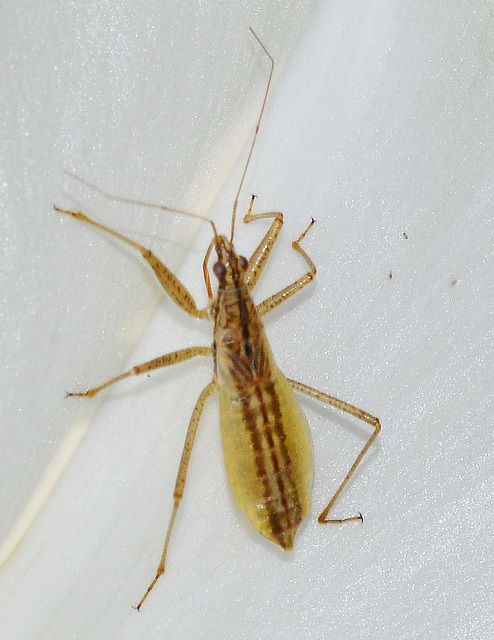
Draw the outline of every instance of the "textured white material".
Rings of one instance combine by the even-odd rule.
[[[162,2],[133,9],[112,3],[82,9],[25,3],[4,11],[1,36],[6,127],[0,188],[2,221],[2,399],[0,469],[0,534],[7,537],[61,443],[84,427],[88,432],[30,530],[0,572],[0,637],[21,639],[211,639],[295,638],[486,639],[492,637],[493,489],[493,213],[494,136],[492,116],[494,24],[488,2],[381,2],[326,2],[311,16],[305,3],[263,3],[262,13],[246,2],[230,13],[211,2],[184,9]],[[211,233],[206,224],[189,247],[195,224],[111,203],[63,175],[64,167],[116,194],[208,212],[225,232],[245,153],[234,163],[252,129],[269,65],[247,31],[255,27],[279,63],[258,145],[240,205],[244,212],[251,192],[257,194],[256,210],[283,210],[286,224],[256,295],[259,300],[291,281],[305,266],[289,245],[313,216],[318,223],[303,243],[318,267],[316,283],[265,319],[274,351],[286,374],[351,402],[381,417],[383,434],[335,508],[335,516],[363,512],[365,524],[323,528],[315,522],[369,431],[336,412],[304,401],[315,440],[316,470],[313,513],[299,532],[293,554],[283,554],[252,531],[235,510],[227,488],[221,455],[216,402],[212,400],[203,418],[169,555],[168,569],[139,614],[133,609],[153,576],[161,551],[183,439],[195,399],[210,375],[206,360],[118,385],[98,401],[63,400],[63,392],[95,384],[134,364],[182,346],[211,343],[207,323],[193,322],[165,299],[145,326],[162,294],[136,255],[107,238],[51,211],[52,203],[79,208],[153,248],[175,269],[199,302],[205,302],[200,264]],[[247,256],[266,226],[261,222],[237,230],[236,247]]]

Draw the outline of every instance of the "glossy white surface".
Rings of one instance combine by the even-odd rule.
[[[385,2],[326,3],[311,17],[296,46],[300,12],[267,2],[262,16],[247,6],[227,14],[202,2],[202,13],[161,3],[132,10],[110,4],[79,11],[48,3],[39,8],[25,2],[6,13],[1,41],[7,68],[2,200],[3,235],[2,300],[1,534],[6,535],[66,434],[87,433],[27,536],[0,572],[0,636],[22,638],[357,638],[491,638],[492,548],[492,285],[493,84],[492,17],[484,3],[397,3]],[[161,550],[181,447],[195,398],[209,378],[207,362],[124,383],[93,402],[63,400],[64,391],[99,382],[131,365],[184,345],[210,343],[209,327],[188,319],[167,300],[152,313],[162,294],[136,256],[91,230],[51,212],[52,203],[79,208],[157,250],[201,302],[205,300],[201,277],[202,255],[211,235],[206,225],[190,246],[195,224],[186,218],[173,227],[169,218],[111,204],[62,174],[65,167],[116,194],[208,212],[226,230],[242,160],[228,174],[252,129],[268,66],[247,32],[250,25],[258,31],[279,63],[274,87],[240,207],[246,208],[250,192],[258,194],[257,210],[283,210],[287,224],[257,293],[259,300],[295,277],[303,266],[289,245],[313,216],[318,223],[304,243],[319,268],[316,283],[266,321],[279,362],[286,374],[346,399],[381,417],[383,434],[334,511],[343,516],[362,510],[365,524],[324,528],[314,523],[362,442],[366,429],[335,412],[306,403],[317,452],[313,515],[300,531],[294,554],[284,555],[252,532],[234,509],[225,480],[214,399],[204,415],[170,552],[168,570],[138,615],[133,609],[154,574]],[[265,226],[238,228],[236,247],[248,255]]]

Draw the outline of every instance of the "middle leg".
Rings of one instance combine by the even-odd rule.
[[[117,382],[133,375],[139,375],[159,368],[168,366],[182,362],[197,356],[204,356],[211,355],[211,348],[207,347],[195,346],[172,352],[136,366],[129,370],[109,380],[101,385],[83,392],[74,392],[66,393],[67,397],[87,397],[91,398],[101,391]]]

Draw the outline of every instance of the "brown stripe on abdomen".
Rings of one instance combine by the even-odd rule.
[[[270,383],[262,386],[258,383],[248,396],[244,396],[242,404],[244,421],[251,440],[256,472],[256,481],[262,483],[263,502],[267,512],[273,537],[285,549],[291,549],[296,530],[302,519],[302,509],[298,492],[292,471],[293,464],[286,446],[286,436],[283,429],[283,420],[274,384]]]

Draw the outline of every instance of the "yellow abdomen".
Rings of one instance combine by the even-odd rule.
[[[254,527],[266,538],[278,544],[285,550],[292,549],[297,528],[306,516],[309,508],[313,473],[313,452],[312,441],[307,420],[287,380],[275,364],[268,379],[258,378],[240,389],[220,384],[221,430],[227,473],[238,507],[246,512]]]

